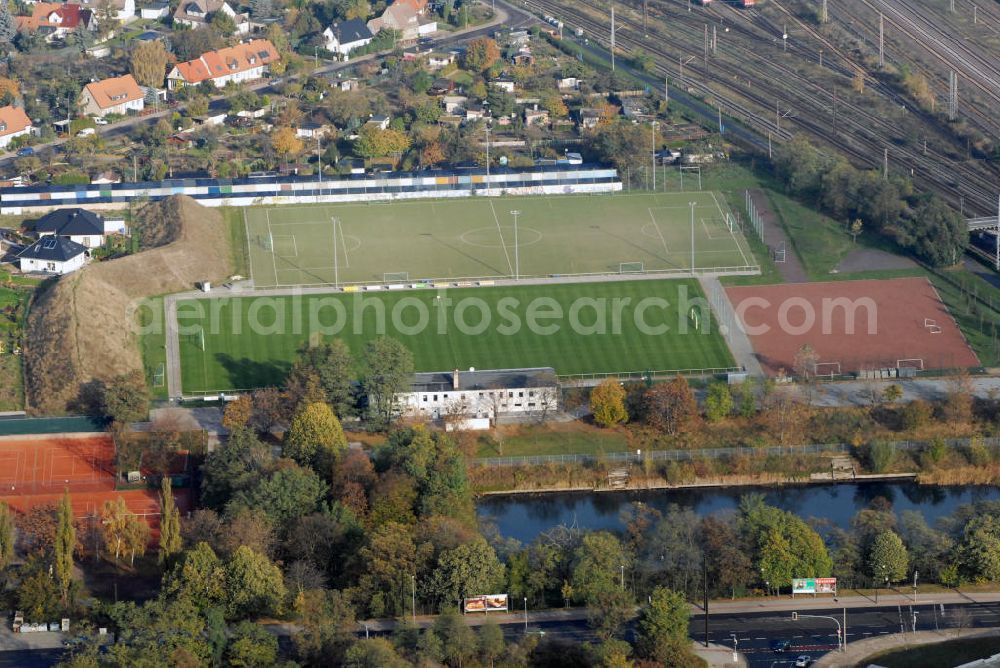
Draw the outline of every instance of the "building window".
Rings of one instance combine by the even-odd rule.
[[[423,402],[427,402],[428,400],[428,395],[424,394],[422,397]]]
[[[437,402],[438,400],[438,395],[436,394],[434,394],[433,399],[434,402]]]
[[[519,390],[518,397],[524,397],[524,392]]]
[[[529,391],[528,395],[529,397],[533,397],[535,396],[535,392],[533,391]]]

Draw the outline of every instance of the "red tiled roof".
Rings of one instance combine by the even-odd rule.
[[[144,94],[131,74],[119,77],[106,79],[88,84],[85,89],[101,109],[107,109],[131,101],[143,98]]]
[[[269,40],[261,39],[214,51],[206,52],[197,59],[176,64],[177,70],[186,83],[192,84],[255,68],[278,60],[279,56],[276,49]]]
[[[45,3],[41,2],[34,4],[31,16],[15,16],[18,30],[34,31],[43,26],[60,27],[72,30],[79,26],[82,20],[90,15],[90,11],[76,4]]]
[[[29,127],[33,124],[21,107],[7,106],[0,108],[0,136],[5,136],[22,131]]]

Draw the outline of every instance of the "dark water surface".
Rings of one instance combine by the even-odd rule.
[[[884,497],[891,502],[895,511],[914,510],[921,512],[929,524],[952,513],[958,506],[982,500],[1000,500],[1000,488],[993,486],[930,486],[907,482],[865,482],[867,483],[794,485],[777,487],[741,487],[593,493],[575,492],[529,495],[484,496],[476,505],[481,520],[495,523],[501,534],[528,543],[540,533],[561,524],[592,530],[605,529],[616,531],[625,528],[620,515],[634,502],[642,502],[663,512],[671,504],[692,509],[701,516],[737,508],[741,497],[752,492],[763,494],[767,504],[795,513],[804,519],[812,517],[824,519],[836,526],[847,527],[853,515],[877,497]]]

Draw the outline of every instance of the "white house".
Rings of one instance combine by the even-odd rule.
[[[487,418],[494,422],[500,417],[546,413],[558,409],[559,387],[553,368],[531,368],[523,369],[481,370],[423,373],[415,374],[410,390],[396,395],[403,415],[433,419],[452,419]]]
[[[368,121],[366,121],[365,126],[374,127],[380,130],[384,130],[388,129],[391,120],[389,116],[381,114],[374,114],[376,115],[371,115]]]
[[[115,19],[121,22],[126,22],[132,19],[136,13],[136,9],[135,0],[78,0],[79,4],[91,10],[97,15],[103,16],[102,12],[105,12],[105,3],[107,3],[107,9]]]
[[[31,134],[33,131],[32,123],[22,108],[8,105],[0,108],[0,148],[5,148],[16,138],[22,136]]]
[[[325,48],[329,51],[347,57],[353,49],[363,47],[372,41],[373,36],[365,22],[359,19],[353,19],[333,24],[324,31],[323,35],[326,41]]]
[[[20,269],[25,272],[40,272],[59,275],[70,273],[80,268],[87,262],[87,249],[82,245],[64,237],[52,236],[46,236],[24,249],[18,256]]]
[[[144,19],[155,20],[166,18],[169,14],[169,3],[167,2],[159,1],[150,3],[139,8],[140,17]]]
[[[81,94],[79,105],[85,114],[101,118],[109,114],[117,114],[124,115],[130,112],[141,112],[144,108],[144,101],[145,95],[131,74],[119,77],[111,78],[87,84]]]
[[[106,235],[113,233],[120,233],[123,227],[120,221],[107,221],[99,214],[80,208],[56,209],[34,222],[34,230],[40,239],[47,237],[57,237],[67,239],[88,249],[99,248],[104,244]]]
[[[187,85],[196,85],[205,81],[211,81],[216,87],[221,88],[231,81],[238,83],[262,78],[269,70],[270,64],[279,60],[280,56],[272,43],[264,38],[205,53],[197,59],[176,64],[171,70],[167,78],[169,89],[175,90]]]
[[[220,12],[232,18],[236,26],[238,34],[244,35],[250,32],[250,21],[248,13],[237,13],[225,0],[182,0],[173,14],[173,22],[177,24],[195,28],[208,24],[213,14]]]
[[[421,22],[420,13],[414,7],[413,3],[396,2],[385,9],[382,15],[368,21],[367,26],[373,35],[378,33],[381,29],[386,28],[398,31],[402,41],[416,40],[420,37],[431,34],[437,31],[436,21]]]

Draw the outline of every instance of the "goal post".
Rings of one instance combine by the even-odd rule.
[[[840,362],[815,362],[813,371],[814,375],[818,377],[824,376],[832,378],[841,375],[841,366]]]
[[[695,331],[701,331],[700,324],[701,315],[700,310],[696,307],[692,306],[689,311],[688,317],[692,324]]]
[[[622,262],[619,266],[619,274],[640,273],[644,273],[644,262]]]
[[[402,272],[385,272],[383,275],[383,282],[387,284],[394,283],[404,283],[409,282],[409,273],[404,271]]]
[[[924,362],[923,358],[904,358],[902,359],[897,359],[896,364],[896,368],[914,368],[920,370],[924,370]]]

